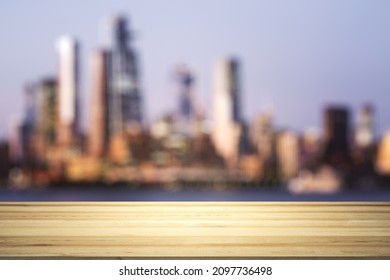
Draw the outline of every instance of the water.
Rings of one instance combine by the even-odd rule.
[[[101,187],[71,187],[40,189],[33,189],[13,191],[6,188],[0,188],[0,201],[85,201],[369,201],[390,201],[390,190],[380,189],[373,189],[345,190],[335,194],[319,195],[321,194],[303,194],[299,195],[290,193],[284,189],[256,188],[236,188],[224,189],[202,188],[173,189],[169,190],[160,188],[138,188],[116,187]]]

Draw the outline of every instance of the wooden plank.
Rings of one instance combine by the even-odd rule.
[[[390,258],[390,203],[382,202],[247,202],[82,202],[51,202],[15,203],[0,203],[0,257],[5,258],[16,257],[20,258],[41,257],[102,257],[107,258],[170,257],[331,257]]]

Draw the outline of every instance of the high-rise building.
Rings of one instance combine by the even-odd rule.
[[[373,115],[374,113],[374,109],[371,105],[366,105],[361,108],[361,109],[358,116],[358,120],[357,129],[355,135],[355,143],[358,148],[362,148],[363,149],[368,148],[373,145],[375,136],[374,133],[374,119]]]
[[[22,130],[23,123],[22,119],[18,118],[14,118],[10,124],[9,131],[9,137],[8,141],[9,147],[9,158],[12,164],[17,165],[21,164],[23,160],[24,156],[23,151],[24,151],[23,147]]]
[[[179,98],[178,107],[178,114],[179,116],[187,119],[191,118],[194,113],[193,103],[192,96],[192,87],[194,78],[189,69],[185,65],[181,65],[176,68],[175,74],[178,87]]]
[[[277,138],[276,149],[277,156],[278,160],[279,172],[281,178],[287,180],[292,178],[297,175],[299,168],[300,164],[299,155],[299,141],[297,136],[295,133],[288,131],[284,131],[279,134]]]
[[[26,102],[25,113],[23,123],[21,129],[21,134],[23,154],[23,164],[29,167],[34,164],[35,158],[35,137],[37,114],[37,88],[35,84],[27,84],[25,92]]]
[[[240,97],[239,62],[235,59],[224,59],[217,63],[215,71],[215,87],[213,107],[213,140],[217,153],[223,157],[228,167],[234,167],[237,165],[242,146],[242,137],[244,129],[241,118],[240,111]]]
[[[107,53],[102,50],[95,50],[91,57],[91,69],[92,73],[91,80],[92,81],[91,88],[92,102],[90,116],[91,119],[90,123],[89,146],[89,152],[92,157],[102,157],[106,155],[108,144],[108,112],[107,79]]]
[[[346,167],[350,162],[350,121],[349,110],[344,107],[329,107],[325,110],[324,139],[324,157],[323,159],[326,164],[329,164],[335,167]]]
[[[270,160],[272,156],[274,137],[274,131],[272,117],[269,113],[263,113],[257,117],[252,124],[250,128],[250,140],[251,144],[262,160],[266,162]]]
[[[303,133],[301,139],[301,157],[302,167],[305,168],[309,168],[313,167],[318,164],[319,164],[319,159],[321,148],[321,141],[319,133],[318,134],[317,129],[313,128],[307,128]]]
[[[108,106],[108,130],[110,137],[117,135],[123,134],[134,126],[142,126],[142,102],[140,93],[139,74],[137,61],[137,57],[130,45],[132,37],[127,28],[127,19],[122,16],[117,16],[109,19],[107,26],[107,74]]]
[[[38,107],[36,130],[36,135],[37,153],[40,158],[46,158],[48,151],[49,147],[54,147],[57,142],[58,110],[58,105],[57,82],[55,79],[49,78],[41,81],[37,98],[37,109]]]
[[[3,181],[4,183],[4,179],[8,179],[9,173],[11,166],[11,164],[9,158],[9,143],[8,143],[4,141],[0,141],[0,181]]]
[[[179,65],[175,71],[175,80],[177,88],[178,98],[177,118],[178,126],[179,133],[186,135],[190,135],[192,132],[192,126],[194,121],[195,115],[195,110],[193,102],[193,86],[194,78],[187,66]]]
[[[73,145],[78,135],[78,129],[79,113],[78,108],[79,104],[78,59],[78,44],[75,39],[69,36],[61,36],[58,40],[56,45],[59,57],[58,89],[58,114],[59,118],[58,133],[58,142],[62,147]]]
[[[37,117],[37,88],[36,84],[30,83],[25,88],[25,101],[23,115],[19,118],[15,118],[11,124],[9,138],[9,145],[10,159],[13,164],[20,165],[24,167],[30,167],[34,160],[36,152],[35,145]]]
[[[33,133],[35,129],[38,111],[37,104],[37,85],[34,83],[30,83],[26,85],[25,90],[25,103],[24,118],[23,122],[26,127],[27,125],[29,132],[30,130],[29,134]]]
[[[376,165],[376,169],[379,174],[385,175],[389,175],[390,173],[390,131],[388,131],[384,136],[380,142],[378,149],[378,155]]]

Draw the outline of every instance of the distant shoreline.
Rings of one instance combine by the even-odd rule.
[[[14,191],[3,186],[0,186],[0,201],[8,202],[29,201],[118,201],[244,201],[336,201],[390,201],[390,190],[385,188],[357,189],[353,190],[349,189],[344,189],[338,193],[330,194],[291,194],[284,188],[280,187],[276,188],[266,187],[250,187],[242,188],[238,187],[222,188],[214,188],[209,186],[185,188],[165,188],[161,186],[149,186],[149,187],[121,185],[114,186],[94,185],[85,186],[81,187],[76,185],[63,185],[50,188],[31,188]]]

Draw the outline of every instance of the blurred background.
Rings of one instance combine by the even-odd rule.
[[[0,57],[0,201],[35,200],[390,200],[390,64],[389,1],[365,0],[328,1],[321,3],[302,1],[253,1],[249,0],[207,1],[181,1],[177,0],[153,1],[62,1],[55,3],[45,0],[32,2],[14,1],[0,4],[0,35],[2,39]]]

